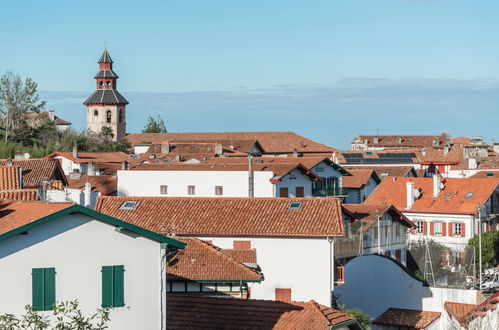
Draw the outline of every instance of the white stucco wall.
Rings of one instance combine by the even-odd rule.
[[[82,169],[80,165],[80,164],[74,162],[64,157],[57,155],[54,156],[50,158],[57,159],[59,159],[61,164],[62,169],[65,175],[68,175],[76,170],[77,170],[77,172],[83,173]]]
[[[121,170],[117,172],[118,176],[118,195],[123,196],[153,196],[176,197],[248,197],[248,171],[123,171]],[[296,186],[303,186],[304,190],[305,196],[311,196],[311,182],[309,177],[296,170],[291,173],[297,179],[290,179],[290,175],[285,176],[281,181],[274,184],[269,180],[273,177],[273,173],[269,171],[254,171],[254,197],[278,197],[279,187],[288,187],[290,197],[294,196]],[[215,195],[215,186],[223,186],[223,195],[219,196]],[[165,195],[160,194],[160,185],[168,185],[168,193]],[[188,195],[188,185],[195,185],[195,195]]]
[[[24,306],[32,303],[32,268],[56,267],[56,301],[78,300],[83,311],[88,314],[93,313],[101,306],[101,266],[124,265],[125,271],[125,307],[114,308],[110,315],[111,320],[109,329],[160,329],[160,283],[161,273],[160,244],[132,233],[118,233],[113,226],[81,215],[67,215],[31,230],[25,235],[19,235],[0,242],[0,272],[2,276],[0,283],[0,314],[6,313],[23,314]],[[46,315],[52,312],[41,312]]]
[[[65,188],[62,190],[47,190],[47,201],[52,202],[72,202],[82,206],[86,206],[85,203],[85,191],[80,189]],[[89,208],[94,209],[95,204],[98,196],[101,194],[97,192],[90,192],[90,201]]]
[[[223,248],[233,248],[233,241],[246,240],[251,241],[251,247],[257,250],[257,262],[260,266],[265,278],[260,284],[249,285],[252,289],[251,297],[255,299],[268,299],[273,300],[275,296],[275,288],[290,288],[292,292],[291,300],[300,301],[308,301],[313,299],[322,304],[330,307],[330,270],[332,266],[330,262],[330,244],[326,238],[318,239],[292,238],[262,238],[240,237],[236,238],[226,237],[197,237],[206,240],[211,240],[214,245]]]

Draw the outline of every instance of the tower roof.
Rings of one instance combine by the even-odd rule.
[[[125,105],[129,103],[117,90],[111,89],[97,89],[83,104],[87,105],[90,104],[106,104],[110,105],[119,104]]]
[[[113,62],[106,48],[105,48],[98,62],[99,63],[113,63]]]
[[[114,71],[110,70],[101,70],[93,77],[96,78],[119,78],[119,77]]]

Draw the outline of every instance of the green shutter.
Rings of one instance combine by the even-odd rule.
[[[103,266],[101,271],[102,273],[102,307],[112,307],[113,305],[113,266]]]
[[[33,268],[32,271],[32,308],[36,311],[40,311],[44,309],[44,268]]]
[[[125,305],[124,300],[124,266],[122,265],[117,265],[119,266],[114,266],[114,285],[113,306],[116,307],[121,307]]]
[[[55,276],[55,268],[45,268],[44,271],[44,310],[52,310],[54,307],[56,299]]]

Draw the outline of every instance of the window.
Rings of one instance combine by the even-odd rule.
[[[491,172],[485,174],[487,175],[485,176],[489,177],[493,177],[494,175],[494,173],[489,173]]]
[[[462,224],[460,223],[454,223],[452,224],[453,236],[461,236],[462,234]]]
[[[434,234],[437,235],[442,235],[442,229],[443,225],[442,222],[434,222]]]
[[[98,110],[94,110],[94,116],[98,116]]]
[[[160,194],[165,195],[168,193],[168,186],[166,185],[160,185]]]
[[[136,207],[137,203],[136,201],[125,201],[120,207],[121,210],[132,210]]]
[[[378,229],[377,227],[373,227],[374,233],[374,239],[376,240],[376,244],[377,244],[378,234]]]
[[[195,186],[193,185],[188,185],[188,195],[195,195]]]
[[[401,227],[403,226],[399,225],[401,224],[395,223],[396,233],[396,237],[400,237],[401,235]]]
[[[295,190],[295,197],[304,197],[304,187],[296,187]]]
[[[37,311],[41,311],[52,310],[56,300],[55,297],[55,268],[32,268],[32,304],[33,310]]]
[[[118,117],[119,119],[118,118],[120,124],[121,122],[122,124],[123,116],[123,112],[120,108]]]
[[[316,173],[324,172],[324,167],[316,167],[315,170]]]
[[[288,188],[280,188],[279,191],[279,197],[286,197],[290,196],[288,194]]]
[[[416,221],[416,227],[417,233],[423,233],[424,229],[424,222],[422,221]]]
[[[115,266],[103,266],[101,271],[102,273],[102,307],[124,307],[124,265],[117,265]]]
[[[291,289],[289,288],[276,288],[275,291],[275,300],[280,301],[288,302],[291,301]]]
[[[109,110],[107,110],[106,115],[106,121],[107,123],[111,123],[111,111]]]
[[[301,202],[291,202],[289,206],[289,209],[292,210],[296,210],[300,208],[302,204]]]
[[[223,194],[223,186],[215,186],[215,195],[220,196],[224,195]]]

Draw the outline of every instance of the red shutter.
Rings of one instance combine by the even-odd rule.
[[[447,224],[444,222],[442,222],[442,236],[446,236],[446,233],[447,229],[446,231],[447,227]]]
[[[427,222],[425,221],[423,221],[423,234],[426,235],[427,233]]]
[[[462,223],[461,226],[461,236],[464,237],[466,236],[465,227],[465,223]]]
[[[448,236],[453,236],[452,226],[452,222],[449,222],[448,225]]]
[[[433,236],[434,236],[434,223],[433,221],[429,223],[430,225],[430,235]]]
[[[251,249],[251,241],[233,241],[233,248],[238,250],[245,249]]]

